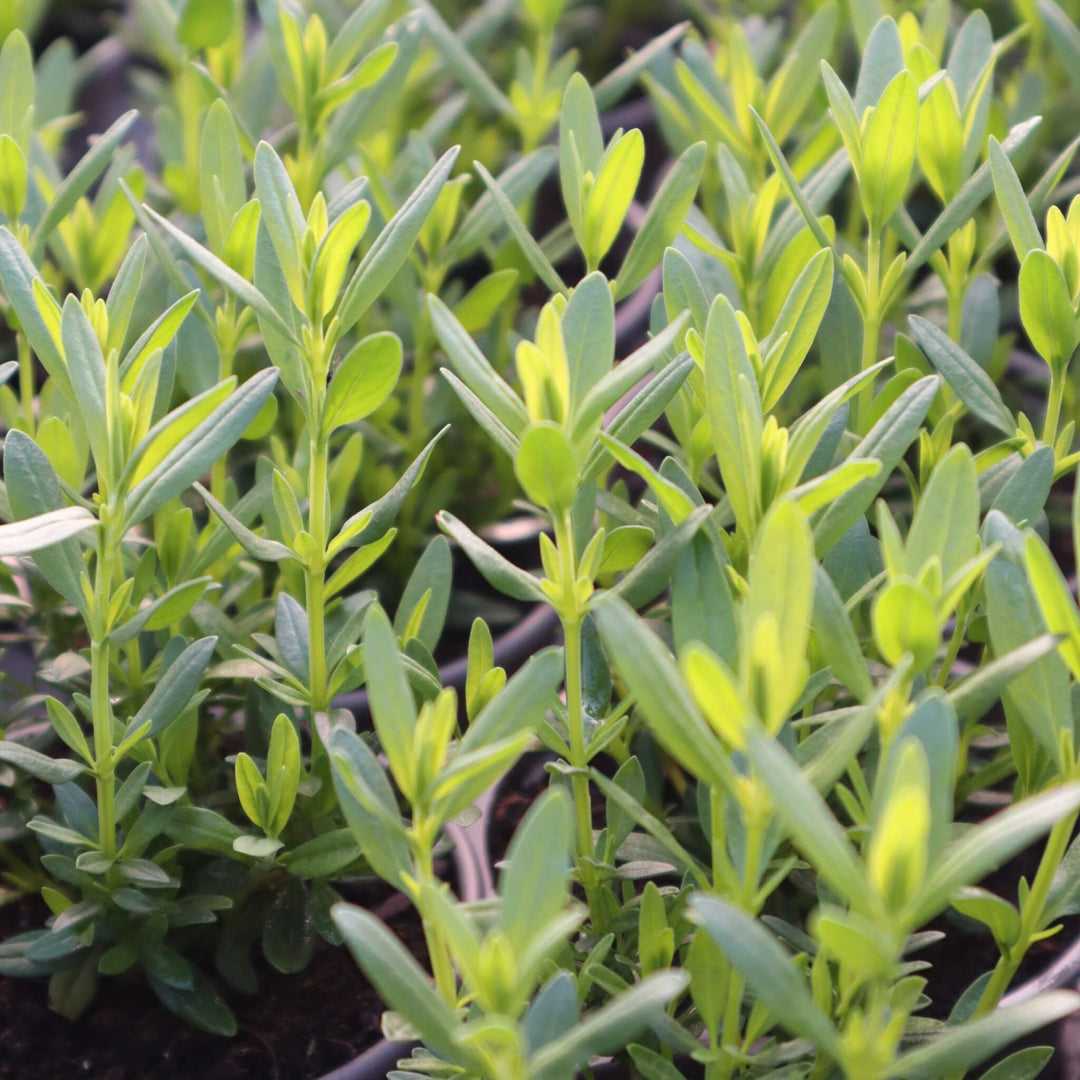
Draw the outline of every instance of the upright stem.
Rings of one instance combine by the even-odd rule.
[[[421,313],[415,334],[413,356],[413,368],[409,391],[408,414],[408,433],[410,446],[418,449],[422,446],[427,435],[424,419],[425,385],[429,373],[430,343],[428,331],[428,319],[426,313]]]
[[[1032,943],[1032,937],[1041,930],[1046,904],[1053,879],[1065,854],[1079,814],[1075,812],[1056,823],[1049,835],[1030,893],[1023,905],[1020,936],[1008,953],[1001,956],[971,1019],[986,1015],[997,1007]]]
[[[581,623],[576,619],[564,623],[564,635],[568,721],[572,765],[576,768],[585,768],[587,764],[584,730],[581,666]],[[593,854],[593,843],[591,813],[591,802],[587,777],[576,774],[573,778],[573,786],[577,828],[577,845],[581,857]]]
[[[740,1045],[742,1040],[741,1011],[744,984],[742,976],[734,967],[730,966],[725,1012],[722,1029],[722,1046],[732,1047]],[[737,1065],[736,1059],[728,1053],[718,1064],[715,1074],[716,1080],[727,1080],[734,1075]],[[714,1080],[711,1075],[708,1080]]]
[[[457,984],[447,944],[437,926],[422,915],[422,924],[436,987],[441,995],[453,1009],[457,1007]],[[434,863],[432,851],[433,837],[428,836],[429,830],[421,824],[417,855],[417,867],[421,884],[439,885],[434,873]]]
[[[1058,427],[1061,408],[1067,380],[1051,368],[1050,386],[1043,435],[1043,442],[1047,445],[1053,447],[1057,439]]]
[[[570,763],[575,769],[584,770],[588,765],[584,720],[581,637],[582,613],[579,609],[575,593],[577,562],[571,518],[568,513],[555,521],[556,536],[563,587],[563,599],[559,612],[564,634],[565,677]],[[587,861],[595,852],[592,824],[591,794],[587,775],[575,773],[571,782],[575,810],[577,867],[593,919],[603,921],[602,908],[597,901],[597,883],[594,867]]]
[[[937,676],[934,681],[937,686],[945,687],[966,635],[967,623],[967,618],[957,613],[954,629],[950,639],[946,654],[942,660]]]
[[[747,828],[742,897],[741,905],[746,912],[753,916],[757,915],[757,899],[759,880],[759,873],[764,835],[763,827],[755,820],[751,819],[748,823]]]
[[[314,437],[311,442],[309,473],[309,529],[315,542],[316,562],[307,569],[305,576],[308,632],[309,676],[313,712],[321,712],[329,709],[329,691],[326,664],[324,613],[325,597],[325,553],[328,541],[329,517],[327,498],[327,470],[328,444],[320,437]]]
[[[950,290],[947,297],[948,321],[948,335],[954,342],[959,342],[962,333],[963,293]]]
[[[95,595],[91,634],[91,711],[95,760],[98,764],[96,787],[100,848],[108,859],[116,856],[115,803],[115,774],[108,758],[113,746],[112,718],[109,688],[110,647],[106,622],[110,596],[113,551],[117,549],[109,528],[101,528],[95,580]]]
[[[861,370],[865,371],[877,361],[880,348],[881,321],[882,315],[879,304],[881,248],[881,235],[871,228],[868,238],[867,272],[866,276],[867,308],[864,321]],[[856,412],[856,429],[863,435],[873,398],[873,388],[869,384],[859,393]]]

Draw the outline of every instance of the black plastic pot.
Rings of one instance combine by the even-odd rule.
[[[512,630],[496,637],[493,642],[494,663],[512,673],[531,655],[551,642],[559,621],[553,611],[545,606],[536,606]],[[441,686],[463,690],[466,681],[468,662],[466,655],[438,667]],[[351,693],[342,695],[334,701],[335,707],[347,709],[354,713],[359,723],[366,723],[369,716],[368,692],[365,687]]]
[[[394,1069],[398,1060],[409,1056],[416,1043],[383,1040],[373,1046],[353,1060],[323,1076],[322,1080],[384,1080],[390,1071]]]

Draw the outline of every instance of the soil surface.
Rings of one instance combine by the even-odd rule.
[[[238,1021],[238,1034],[230,1039],[196,1032],[160,1005],[141,977],[103,979],[97,1000],[84,1017],[72,1022],[48,1009],[46,980],[0,979],[0,1080],[188,1080],[307,1080],[317,1078],[349,1061],[382,1038],[379,1026],[382,1004],[344,947],[337,948],[320,941],[313,961],[302,974],[282,975],[260,959],[257,965],[260,990],[256,996],[226,995]],[[348,897],[376,911],[417,957],[425,954],[422,931],[405,899],[384,886],[365,886]],[[22,902],[0,909],[0,938],[40,925],[42,916],[35,903]],[[209,972],[213,965],[204,961],[202,970]]]

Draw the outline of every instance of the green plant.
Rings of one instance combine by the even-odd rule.
[[[0,756],[55,788],[59,815],[35,817],[28,825],[53,845],[41,862],[56,883],[42,890],[54,914],[48,930],[20,937],[16,951],[23,973],[53,973],[52,1000],[62,1012],[78,1014],[93,994],[98,972],[111,974],[141,963],[157,992],[181,1011],[210,1010],[209,1025],[229,1027],[212,1013],[221,1005],[200,975],[163,941],[171,925],[208,919],[229,899],[216,897],[180,904],[159,898],[174,891],[176,850],[164,842],[175,804],[187,788],[167,783],[185,750],[175,742],[174,726],[199,703],[198,688],[215,640],[174,638],[143,674],[141,709],[117,718],[111,705],[110,670],[125,642],[142,631],[163,629],[182,618],[205,590],[209,579],[194,580],[155,597],[145,563],[123,544],[130,531],[192,484],[248,428],[272,390],[278,373],[271,368],[238,388],[234,377],[169,413],[161,381],[164,342],[121,355],[108,345],[105,308],[68,297],[61,311],[42,286],[32,291],[21,251],[6,232],[3,277],[6,291],[34,345],[88,434],[97,487],[93,500],[77,496],[69,507],[50,459],[29,436],[14,430],[5,440],[4,471],[8,502],[16,520],[6,527],[9,555],[35,554],[35,565],[48,584],[79,611],[90,641],[89,695],[77,694],[73,702],[91,729],[89,740],[72,710],[58,698],[46,699],[50,724],[74,757],[54,757],[5,739]],[[74,781],[86,775],[94,784],[92,800]],[[80,537],[90,540],[88,561]]]
[[[566,641],[566,711],[557,726],[547,726],[543,740],[578,771],[620,734],[625,722],[622,710],[609,710],[589,619],[595,581],[628,570],[615,589],[647,600],[663,587],[664,574],[703,517],[703,510],[674,486],[664,483],[672,498],[669,518],[620,530],[594,526],[598,495],[597,480],[611,467],[613,442],[602,433],[604,414],[645,374],[662,363],[664,372],[608,425],[607,435],[631,440],[656,419],[689,371],[688,357],[664,358],[681,327],[680,321],[616,367],[614,362],[614,307],[611,285],[596,271],[580,282],[568,301],[556,296],[540,313],[535,342],[521,341],[516,356],[524,400],[499,376],[453,316],[434,296],[429,299],[434,324],[454,370],[444,372],[470,411],[514,463],[516,474],[528,499],[547,514],[555,537],[540,536],[543,580],[511,564],[452,515],[440,514],[439,525],[457,541],[492,586],[517,599],[550,604],[559,615]],[[599,879],[592,866],[593,843],[589,792],[584,776],[573,779],[576,831],[575,853],[580,876],[590,896],[590,912],[602,927],[606,920],[599,894]],[[586,684],[600,678],[586,702]]]
[[[463,813],[523,753],[554,694],[560,668],[555,650],[538,654],[510,681],[474,711],[468,731],[451,745],[457,724],[457,698],[453,690],[442,690],[417,711],[393,630],[384,612],[375,605],[365,619],[364,657],[382,676],[370,683],[375,732],[388,757],[390,775],[411,811],[409,827],[401,821],[394,793],[374,753],[352,729],[348,719],[339,716],[328,741],[338,798],[353,833],[379,875],[407,893],[422,915],[432,967],[444,1007],[457,1007],[458,993],[451,959],[454,942],[433,896],[442,896],[434,870],[434,850],[445,825]]]
[[[685,984],[686,975],[673,971],[657,972],[600,1009],[581,1015],[579,993],[572,976],[556,969],[552,956],[585,915],[580,906],[568,904],[570,813],[567,797],[557,791],[546,794],[532,807],[517,833],[500,881],[498,920],[482,930],[470,913],[453,904],[442,889],[427,883],[422,903],[447,940],[468,997],[473,1000],[472,1015],[464,1019],[431,989],[423,971],[381,923],[363,910],[340,904],[333,915],[358,963],[387,1000],[429,1047],[399,1063],[407,1076],[439,1076],[449,1062],[462,1077],[542,1078],[560,1076],[587,1064],[594,1056],[619,1048],[663,1014],[663,1008]]]
[[[1080,783],[1072,699],[1080,672],[1080,616],[1067,579],[1080,545],[1080,498],[1067,542],[1059,483],[1078,467],[1070,366],[1080,325],[1080,216],[1066,106],[1039,117],[1048,87],[1067,84],[1080,37],[1062,6],[1021,3],[996,42],[986,13],[870,2],[714,14],[703,4],[593,83],[576,69],[592,13],[560,2],[486,3],[470,16],[427,0],[257,4],[139,0],[133,26],[158,68],[133,80],[154,114],[151,165],[135,165],[128,113],[63,171],[74,81],[59,76],[67,45],[38,58],[15,30],[0,53],[0,289],[3,305],[0,603],[34,672],[34,686],[7,677],[0,754],[2,898],[40,895],[45,926],[0,944],[0,975],[50,977],[50,1004],[68,1017],[88,1010],[100,978],[140,968],[159,999],[196,1028],[235,1032],[230,993],[258,994],[258,954],[282,973],[311,965],[319,942],[346,944],[388,1008],[383,1032],[424,1041],[393,1076],[588,1077],[598,1054],[645,1080],[676,1080],[691,1061],[711,1079],[962,1077],[1018,1039],[1077,1010],[1078,995],[1060,990],[1008,1004],[1021,965],[1078,909]],[[547,750],[547,784],[514,832],[494,896],[464,903],[439,876],[451,840],[524,753]],[[497,664],[491,626],[454,582],[455,547],[492,588],[481,614],[546,604],[563,636],[514,671]],[[674,157],[647,204],[649,127],[607,125],[604,113],[640,80]],[[377,877],[407,900],[424,934],[420,960],[350,890]],[[542,522],[534,573],[482,539],[483,522],[519,510]],[[942,924],[959,954],[981,933],[992,957],[956,1001],[939,999]],[[1051,1053],[1033,1045],[989,1068],[984,1080],[1036,1077]],[[620,360],[615,313],[649,306],[647,339]],[[471,622],[461,690],[442,685],[454,635]],[[1017,334],[1045,361],[1046,375],[1010,355]],[[362,686],[371,730],[342,701]],[[1039,861],[1028,881],[1011,862],[1027,851]],[[480,180],[453,173],[461,147]]]
[[[457,151],[449,151],[380,233],[346,282],[349,262],[370,217],[369,205],[361,200],[339,209],[339,215],[330,222],[325,202],[317,196],[306,222],[300,214],[298,201],[282,163],[268,143],[257,150],[256,185],[262,222],[262,256],[250,232],[246,264],[256,281],[251,283],[160,215],[149,214],[202,270],[255,310],[269,351],[303,415],[306,434],[307,480],[300,489],[307,502],[306,518],[301,515],[297,496],[283,472],[274,472],[274,512],[282,540],[260,541],[211,495],[211,505],[239,542],[257,559],[298,562],[303,572],[305,639],[302,671],[293,666],[290,688],[282,687],[283,700],[308,706],[312,715],[328,711],[333,696],[348,678],[349,656],[340,657],[344,670],[329,670],[325,620],[329,563],[348,547],[360,547],[331,579],[330,597],[364,571],[385,548],[384,537],[402,500],[421,472],[432,443],[379,505],[367,507],[344,521],[334,536],[329,486],[331,440],[338,429],[375,411],[392,391],[402,366],[401,342],[391,333],[373,334],[357,342],[329,376],[337,346],[366,313],[406,259],[452,167]]]

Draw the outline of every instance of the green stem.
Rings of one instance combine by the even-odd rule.
[[[422,925],[437,990],[453,1009],[457,1007],[457,983],[447,943],[437,925],[422,915]],[[432,843],[427,841],[431,830],[422,825],[417,831],[422,837],[418,846],[417,859],[418,880],[422,883],[437,887],[438,883],[434,873],[434,860],[432,850]]]
[[[1055,824],[1049,835],[1030,893],[1023,905],[1020,936],[1012,948],[1000,958],[971,1019],[987,1015],[998,1005],[1032,943],[1032,937],[1042,929],[1046,904],[1054,877],[1065,855],[1079,814],[1075,812]]]
[[[325,712],[329,707],[328,674],[326,668],[325,632],[325,554],[328,542],[329,520],[327,489],[328,446],[322,438],[312,438],[309,471],[309,530],[315,542],[315,561],[305,572],[306,608],[308,628],[309,681],[313,712]]]
[[[113,554],[118,548],[108,528],[102,528],[100,537],[96,571],[91,650],[91,712],[95,760],[97,764],[96,787],[100,849],[108,859],[116,856],[115,773],[109,757],[113,747],[113,727],[109,687],[110,643],[107,636],[108,628],[106,624],[113,567]]]
[[[601,933],[607,925],[598,896],[598,884],[595,869],[587,860],[595,855],[595,844],[593,834],[591,796],[588,777],[582,773],[575,773],[571,782],[575,813],[577,862],[579,875],[584,888],[594,929]],[[579,617],[563,623],[566,673],[566,690],[571,757],[571,766],[584,770],[589,766],[585,742],[581,660],[581,622]]]
[[[964,295],[962,291],[954,291],[950,289],[947,297],[948,319],[948,335],[955,343],[960,341],[962,330],[962,319]]]
[[[945,687],[952,668],[956,660],[965,637],[967,625],[967,619],[962,617],[958,614],[946,654],[942,661],[935,680],[935,684],[941,687]]]
[[[575,593],[577,563],[571,518],[568,513],[555,522],[563,590],[563,597],[559,612],[564,634],[565,679],[570,762],[575,769],[584,770],[588,768],[583,699],[581,628],[583,615],[579,609]],[[595,928],[599,929],[604,920],[597,894],[598,886],[594,867],[586,860],[594,856],[595,850],[592,826],[591,794],[587,775],[576,772],[571,781],[575,812],[577,868],[587,899]]]
[[[880,267],[881,259],[881,235],[871,229],[868,240],[866,287],[867,291],[867,311],[864,321],[861,363],[861,370],[865,371],[877,361],[880,350],[881,321],[882,313],[879,308]],[[858,394],[856,414],[856,427],[859,433],[864,433],[873,399],[873,385],[868,385]]]
[[[743,994],[743,980],[741,975],[734,967],[730,967],[725,1012],[722,1029],[722,1046],[729,1047],[741,1045],[741,1009]],[[734,1075],[737,1068],[737,1061],[730,1055],[726,1055],[718,1065],[717,1080],[727,1080]]]
[[[741,905],[746,912],[753,916],[757,916],[757,895],[759,883],[759,867],[761,860],[762,844],[764,831],[757,821],[752,820],[748,823],[747,831],[743,884],[743,894],[741,898]]]
[[[1066,378],[1058,375],[1051,367],[1050,386],[1042,441],[1047,445],[1053,447],[1056,441],[1061,407],[1066,385]]]
[[[764,828],[755,815],[747,814],[744,809],[746,824],[746,843],[741,890],[736,902],[752,917],[757,915],[757,897]],[[722,1031],[722,1047],[741,1047],[743,1040],[741,1017],[744,982],[740,973],[731,966]],[[711,792],[711,811],[713,839],[714,885],[716,880],[717,853],[716,842],[718,827],[722,836],[722,799],[716,797],[718,793]],[[730,1055],[726,1056],[711,1067],[707,1075],[710,1080],[729,1080],[737,1071],[737,1060]]]
[[[428,318],[425,311],[421,316],[416,330],[413,354],[413,368],[409,392],[408,415],[408,439],[414,454],[421,448],[428,434],[424,420],[425,386],[429,373],[430,365],[430,340],[428,332]],[[427,290],[435,293],[436,288]]]
[[[579,619],[564,621],[565,675],[571,762],[575,768],[587,768],[584,728],[581,664],[581,625]],[[573,784],[575,795],[579,855],[592,855],[593,844],[590,800],[587,777],[575,775]]]

